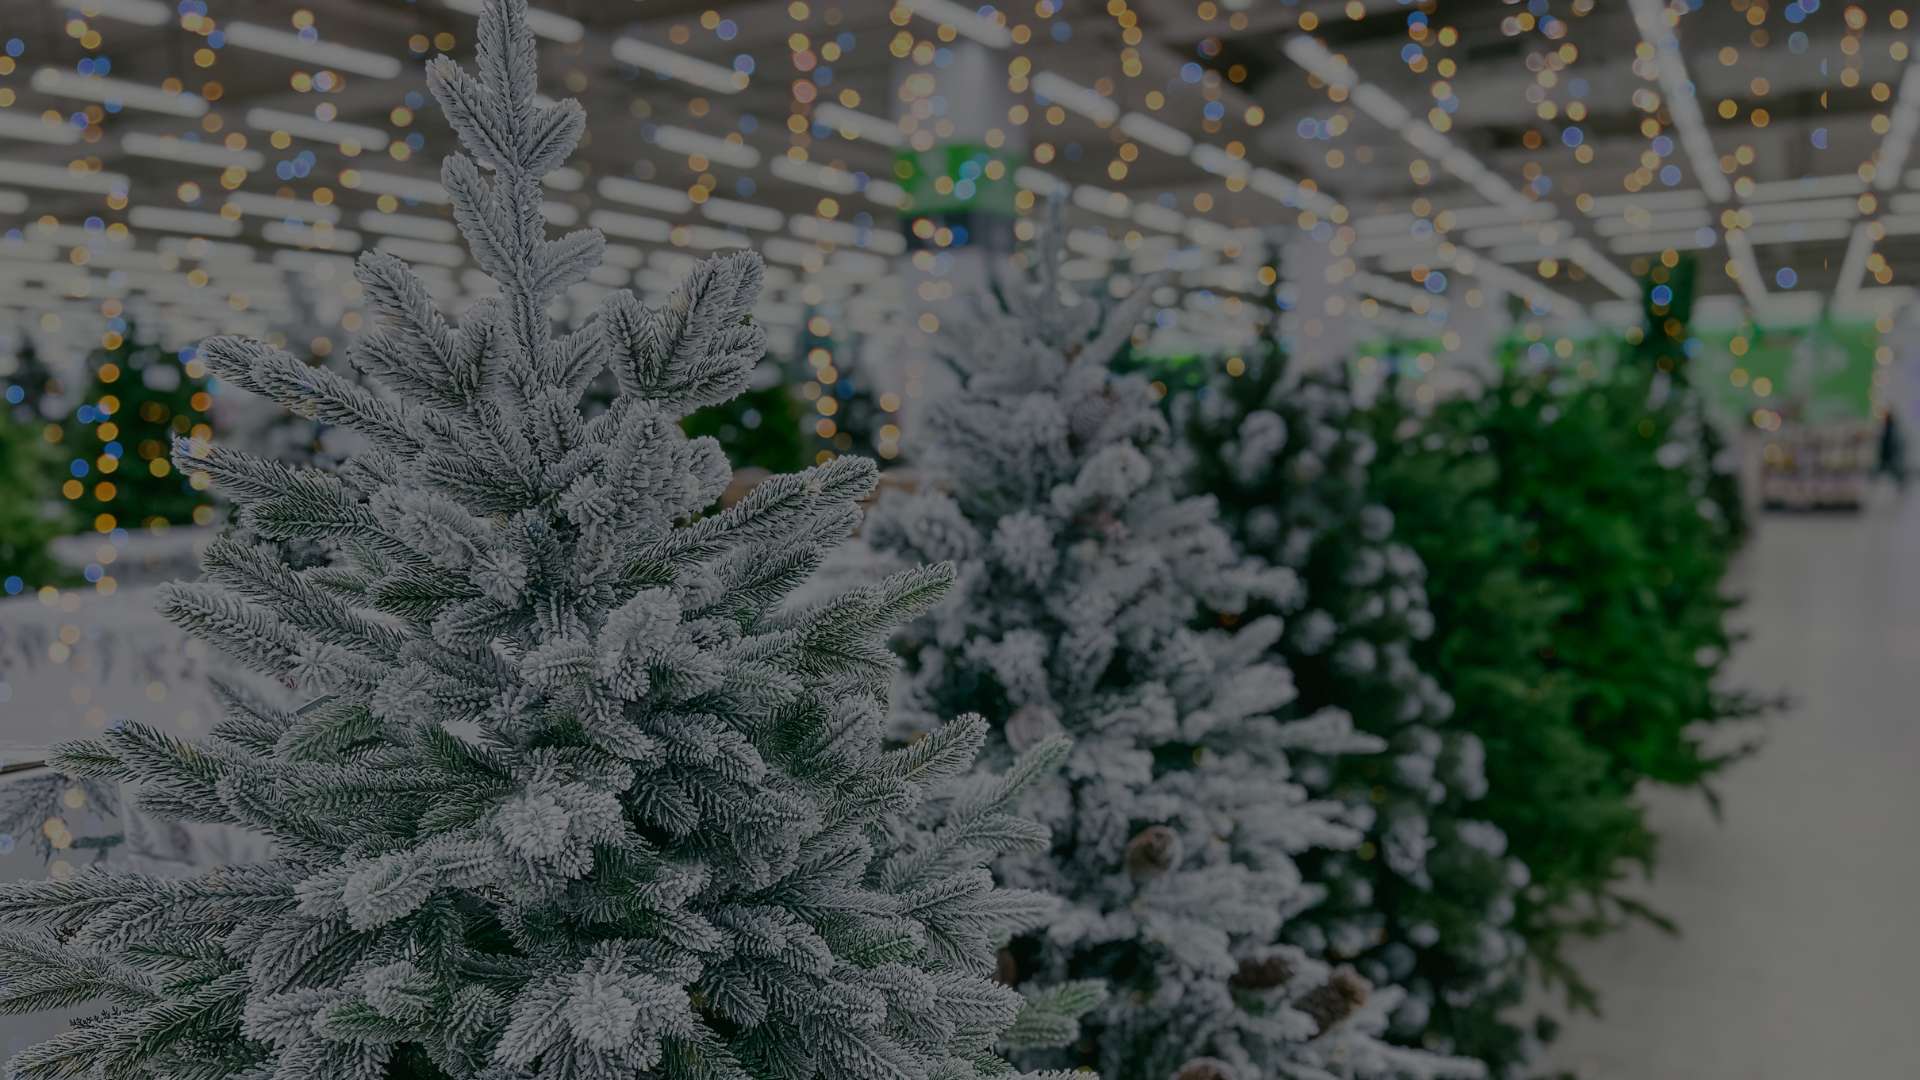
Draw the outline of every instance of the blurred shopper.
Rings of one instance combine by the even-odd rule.
[[[1904,490],[1906,479],[1906,444],[1904,434],[1894,414],[1890,410],[1885,418],[1881,432],[1878,464],[1875,472],[1889,475],[1899,490]]]

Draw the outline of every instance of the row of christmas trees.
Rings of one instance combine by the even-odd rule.
[[[658,309],[618,292],[580,331],[557,335],[544,312],[600,260],[598,234],[545,235],[539,184],[582,136],[576,103],[538,104],[523,0],[505,0],[482,17],[476,75],[437,59],[428,78],[464,148],[442,171],[473,256],[503,291],[450,326],[399,260],[370,253],[357,274],[384,326],[355,344],[360,383],[257,342],[214,338],[197,355],[221,381],[357,433],[366,444],[339,467],[297,467],[198,439],[178,443],[171,460],[236,506],[235,526],[207,551],[205,580],[162,590],[162,612],[262,678],[223,688],[228,713],[210,738],[188,743],[138,721],[58,752],[69,775],[133,784],[145,813],[267,836],[274,859],[178,879],[104,872],[0,887],[0,1009],[100,1006],[85,1022],[14,1060],[21,1080],[159,1075],[197,1080],[962,1080],[1085,1067],[1113,1080],[1523,1076],[1537,1040],[1516,1009],[1534,974],[1579,989],[1561,946],[1640,913],[1618,886],[1654,849],[1634,792],[1643,781],[1700,785],[1724,762],[1703,749],[1699,729],[1747,709],[1714,687],[1728,644],[1719,582],[1733,543],[1680,363],[1629,362],[1601,380],[1509,372],[1476,397],[1417,414],[1390,392],[1363,408],[1340,372],[1292,372],[1275,348],[1229,358],[1187,393],[1119,372],[1149,291],[1110,308],[1065,288],[1057,232],[940,345],[961,385],[927,406],[915,484],[875,498],[876,469],[857,456],[767,478],[730,505],[727,448],[681,423],[747,389],[766,334],[749,319],[761,273],[751,255],[710,261]]]

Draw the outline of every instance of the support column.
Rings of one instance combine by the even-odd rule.
[[[928,400],[952,388],[951,375],[933,357],[932,331],[954,314],[954,303],[985,287],[993,264],[1014,250],[1016,216],[1014,172],[1025,160],[1025,126],[1012,122],[1008,113],[1019,101],[1009,89],[1005,55],[962,38],[937,48],[928,63],[911,56],[896,62],[892,79],[894,115],[908,135],[909,144],[896,152],[893,178],[907,193],[908,205],[901,218],[909,250],[898,260],[907,324],[891,358],[872,357],[877,367],[887,367],[901,400],[907,450],[911,453],[914,412]]]
[[[1349,279],[1325,245],[1309,237],[1296,236],[1285,242],[1281,266],[1293,296],[1293,308],[1282,323],[1294,370],[1301,374],[1327,370],[1349,361],[1358,337],[1357,297]]]

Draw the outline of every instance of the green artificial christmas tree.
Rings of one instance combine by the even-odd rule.
[[[48,422],[43,411],[59,387],[31,340],[25,338],[0,377],[0,469],[0,596],[13,595],[48,584],[59,584],[71,576],[49,553],[49,542],[69,529],[58,505],[61,462],[50,439],[59,439],[64,434],[60,426]]]
[[[896,416],[883,406],[882,392],[854,360],[855,346],[842,335],[836,335],[831,319],[818,312],[810,312],[794,353],[804,361],[804,366],[794,365],[795,377],[804,396],[807,414],[802,423],[812,462],[823,462],[841,454],[855,454],[892,462],[898,458],[900,447]]]
[[[535,46],[522,0],[488,3],[477,30],[477,76],[436,58],[427,79],[466,152],[448,157],[441,174],[474,259],[502,288],[449,326],[413,272],[389,254],[363,254],[357,275],[383,328],[355,342],[356,360],[380,393],[257,342],[214,338],[199,353],[220,380],[355,430],[369,445],[336,471],[288,466],[196,439],[176,444],[180,470],[205,474],[236,504],[242,526],[208,549],[205,581],[164,589],[161,610],[197,636],[300,695],[294,709],[232,693],[215,735],[190,744],[136,722],[60,751],[55,764],[73,775],[137,783],[141,807],[172,819],[247,828],[274,841],[277,857],[178,879],[101,873],[0,887],[0,1008],[90,1008],[84,1022],[12,1061],[17,1080],[159,1077],[205,1080],[962,1080],[1006,1074],[995,1043],[1067,1037],[1087,995],[1025,998],[991,979],[996,944],[1047,919],[1050,898],[994,886],[983,858],[1047,845],[1046,831],[1011,814],[1012,803],[1065,755],[1064,740],[1041,740],[1000,774],[950,788],[984,741],[985,724],[962,717],[892,752],[880,743],[895,664],[884,638],[948,588],[950,568],[916,568],[803,604],[783,603],[855,524],[876,470],[855,457],[768,481],[731,509],[708,513],[730,474],[719,446],[681,434],[679,419],[740,392],[765,343],[749,316],[763,271],[751,254],[708,261],[659,309],[616,291],[577,333],[555,336],[548,304],[598,265],[604,240],[593,230],[547,238],[540,185],[583,135],[579,104],[536,102]],[[603,366],[617,373],[620,395],[592,420],[579,411],[584,389]],[[274,544],[326,542],[337,557],[323,568],[289,568]]]
[[[1296,693],[1285,663],[1268,651],[1282,632],[1278,619],[1246,617],[1231,631],[1193,627],[1202,606],[1233,614],[1283,603],[1296,589],[1295,575],[1240,556],[1218,524],[1213,498],[1178,487],[1168,430],[1146,379],[1114,375],[1110,365],[1133,333],[1152,288],[1143,286],[1114,310],[1064,291],[1060,229],[1048,229],[1032,268],[949,318],[939,348],[960,386],[929,403],[916,456],[926,473],[921,491],[883,496],[864,535],[876,553],[905,565],[936,558],[958,565],[957,593],[900,638],[908,663],[906,707],[930,726],[955,706],[982,710],[994,726],[986,760],[996,766],[1064,731],[1076,740],[1063,777],[1037,786],[1032,812],[1055,831],[1051,851],[1001,860],[1005,881],[1063,895],[1069,907],[1042,932],[1018,939],[1003,959],[1003,977],[1024,988],[1107,982],[1112,992],[1073,1047],[1032,1057],[1035,1066],[1093,1067],[1110,1080],[1264,1080],[1276,1077],[1481,1076],[1479,1065],[1378,1043],[1374,1038],[1401,991],[1285,943],[1285,931],[1324,891],[1302,865],[1361,842],[1342,805],[1313,797],[1293,772],[1294,753],[1336,758],[1378,749],[1339,713],[1285,715]]]
[[[6,408],[16,419],[24,422],[46,419],[45,407],[62,392],[60,383],[42,358],[32,338],[23,338],[12,356],[0,356],[0,396],[4,397]]]
[[[1642,281],[1644,324],[1629,341],[1624,362],[1652,373],[1649,384],[1655,396],[1674,395],[1677,399],[1673,411],[1675,447],[1692,449],[1685,459],[1686,471],[1728,546],[1738,547],[1751,529],[1741,484],[1739,454],[1693,380],[1690,359],[1698,345],[1691,335],[1691,319],[1696,293],[1697,258],[1681,254],[1671,266],[1656,261]]]
[[[1456,715],[1453,699],[1415,659],[1416,649],[1435,631],[1424,568],[1370,478],[1377,447],[1342,372],[1294,373],[1278,340],[1270,335],[1246,354],[1224,358],[1201,390],[1171,399],[1194,487],[1216,495],[1227,530],[1245,550],[1299,574],[1300,594],[1244,612],[1215,609],[1229,624],[1269,615],[1286,619],[1272,654],[1291,668],[1298,691],[1291,716],[1304,717],[1335,710],[1387,747],[1386,753],[1308,759],[1301,774],[1313,790],[1355,806],[1366,826],[1366,841],[1356,849],[1320,850],[1305,858],[1303,870],[1330,893],[1289,928],[1290,939],[1338,962],[1352,963],[1370,981],[1399,983],[1409,992],[1388,1033],[1399,1042],[1487,1062],[1496,1076],[1515,1076],[1533,1054],[1532,1039],[1504,1017],[1524,990],[1524,943],[1514,926],[1515,896],[1528,874],[1487,814],[1483,743]]]
[[[1725,523],[1702,502],[1688,402],[1659,370],[1623,364],[1607,378],[1577,381],[1550,371],[1507,374],[1453,418],[1499,467],[1491,494],[1503,512],[1531,523],[1534,532],[1523,574],[1560,583],[1569,590],[1566,610],[1554,621],[1548,655],[1551,670],[1568,679],[1575,717],[1588,743],[1605,755],[1614,785],[1628,791],[1644,780],[1698,789],[1713,797],[1707,781],[1745,749],[1710,736],[1716,726],[1763,712],[1769,702],[1722,687],[1724,669],[1736,640],[1727,622],[1734,603],[1723,591],[1730,553]]]
[[[1484,748],[1488,792],[1474,809],[1506,834],[1512,853],[1529,869],[1529,883],[1517,896],[1514,926],[1525,939],[1533,971],[1580,1007],[1594,1008],[1597,998],[1564,956],[1569,938],[1601,934],[1642,909],[1617,890],[1632,871],[1649,869],[1655,844],[1633,792],[1611,766],[1608,753],[1588,740],[1575,711],[1577,678],[1554,661],[1554,645],[1561,621],[1579,616],[1581,590],[1565,575],[1535,573],[1541,530],[1532,515],[1501,500],[1501,464],[1479,425],[1481,403],[1452,399],[1419,416],[1408,407],[1392,380],[1367,415],[1380,457],[1371,470],[1372,491],[1394,515],[1397,537],[1420,556],[1436,632],[1412,645],[1412,658],[1453,696],[1455,723],[1477,736]]]
[[[690,437],[711,437],[724,446],[735,472],[752,469],[768,473],[795,472],[814,464],[812,449],[802,428],[801,416],[791,389],[779,381],[747,390],[733,400],[705,408],[688,416],[682,426]]]
[[[0,595],[13,595],[48,584],[58,584],[70,575],[50,555],[49,542],[65,531],[58,507],[51,504],[56,499],[58,459],[43,437],[45,423],[0,411]]]
[[[212,404],[204,363],[189,352],[175,355],[139,338],[136,326],[109,333],[90,361],[91,382],[66,424],[62,445],[68,477],[62,490],[81,526],[106,533],[112,529],[210,523],[214,513],[209,495],[176,469],[170,458],[170,444],[177,437],[211,438],[212,429],[208,413]]]

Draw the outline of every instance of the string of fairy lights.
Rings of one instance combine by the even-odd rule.
[[[1907,65],[1908,45],[1869,32],[1908,29],[1905,11],[1845,7],[1836,82],[1886,106],[1868,118],[1882,148],[1858,169],[1784,187],[1756,179],[1757,148],[1705,130],[1706,118],[1766,130],[1782,76],[1754,73],[1743,95],[1695,101],[1688,62],[1738,70],[1771,47],[1802,54],[1819,0],[1728,0],[1751,28],[1744,41],[1693,56],[1680,53],[1684,6],[1634,0],[1633,99],[1646,149],[1626,174],[1599,178],[1591,111],[1608,56],[1581,41],[1596,0],[1534,1],[1499,17],[1525,75],[1523,161],[1511,176],[1456,137],[1471,36],[1424,5],[1348,3],[1271,11],[1211,0],[1190,4],[1190,46],[1166,45],[1143,6],[1119,0],[1084,7],[1046,0],[976,8],[946,0],[897,0],[877,34],[841,2],[791,0],[781,33],[744,25],[719,7],[595,43],[585,24],[559,11],[536,11],[533,29],[565,57],[604,45],[627,84],[583,63],[563,69],[553,90],[617,102],[640,154],[625,174],[558,173],[545,214],[555,228],[596,225],[610,236],[608,262],[574,300],[576,313],[613,287],[660,295],[702,251],[752,245],[771,260],[763,320],[807,344],[801,387],[823,455],[850,448],[848,379],[866,342],[897,331],[902,311],[924,332],[938,324],[929,306],[952,298],[940,257],[968,239],[930,216],[894,225],[910,198],[892,162],[970,136],[987,152],[977,173],[935,177],[934,196],[966,195],[968,185],[1012,183],[1014,209],[1026,215],[1056,192],[1074,209],[1074,277],[1170,272],[1178,288],[1163,337],[1203,343],[1246,334],[1277,275],[1267,256],[1273,223],[1313,238],[1351,295],[1343,314],[1459,349],[1454,320],[1507,294],[1525,301],[1520,337],[1564,356],[1583,326],[1637,319],[1638,283],[1689,250],[1726,250],[1724,270],[1749,310],[1797,299],[1791,265],[1763,276],[1757,251],[1819,235],[1850,239],[1837,298],[1865,307],[1890,331],[1895,276],[1880,241],[1920,231],[1920,196],[1899,191],[1920,105],[1920,80],[1870,79],[1863,66],[1871,46]],[[137,332],[152,337],[157,364],[195,381],[191,342],[216,331],[272,335],[296,293],[330,296],[332,328],[294,343],[323,358],[361,328],[348,267],[352,252],[376,247],[403,255],[450,304],[491,289],[460,248],[433,167],[431,105],[412,79],[425,56],[466,47],[458,29],[478,0],[421,0],[424,26],[350,46],[351,17],[302,7],[275,24],[242,7],[197,0],[68,0],[43,5],[67,40],[56,49],[8,36],[0,45],[0,144],[34,152],[0,155],[0,318],[42,339],[113,352]],[[63,498],[102,503],[87,524],[111,544],[148,522],[113,510],[128,470],[164,469],[164,455],[117,437],[130,421],[102,367],[83,454],[75,443]],[[1275,117],[1243,90],[1257,75],[1238,55],[1244,36],[1273,35],[1330,109],[1299,115],[1293,148],[1314,176],[1263,163]],[[1374,18],[1404,24],[1399,63],[1425,81],[1426,97],[1403,103],[1320,36]],[[948,106],[967,90],[946,73],[961,47],[985,50],[1004,77],[1004,112],[981,132],[960,132]],[[1403,203],[1348,199],[1316,179],[1375,169],[1396,139],[1412,151]],[[161,33],[189,35],[177,72],[147,84],[115,70],[113,58]],[[919,389],[913,378],[878,394],[877,454],[899,453],[902,410]],[[202,432],[216,389],[197,391],[159,422]],[[900,73],[884,94],[854,86],[838,72],[880,61]],[[1776,387],[1736,364],[1726,378],[1764,404]],[[893,267],[903,257],[926,275],[911,306]],[[784,86],[776,112],[745,107],[751,89]],[[1081,58],[1087,42],[1116,43],[1094,78]],[[88,564],[89,585],[112,591],[111,555]],[[62,219],[39,209],[89,199],[94,208]],[[1592,283],[1614,299],[1582,303],[1571,286]],[[73,426],[47,424],[48,442],[73,439]]]

